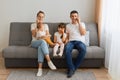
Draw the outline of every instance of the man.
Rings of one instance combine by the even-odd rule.
[[[85,38],[86,31],[85,24],[80,21],[79,15],[77,11],[73,10],[72,12],[71,10],[70,17],[72,22],[69,24],[68,23],[66,27],[66,31],[68,38],[67,36],[68,41],[66,45],[64,51],[65,49],[65,56],[68,69],[67,76],[68,78],[72,77],[72,76],[75,72],[76,70],[80,65],[84,58],[86,51],[86,45],[84,44]],[[76,58],[74,62],[72,60],[72,51],[73,49],[77,49],[79,52],[79,53]]]

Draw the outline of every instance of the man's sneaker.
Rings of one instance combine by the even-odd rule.
[[[48,65],[50,68],[50,69],[55,70],[56,70],[56,68],[54,64],[53,64],[51,60],[50,62],[49,60]]]
[[[37,76],[42,76],[42,69],[38,69]]]
[[[72,77],[72,76],[75,72],[75,70],[70,70],[72,69],[68,70],[67,75],[68,78]]]

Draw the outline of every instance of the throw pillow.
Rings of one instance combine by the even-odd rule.
[[[86,46],[90,46],[89,45],[90,40],[89,42],[89,36],[90,32],[88,31],[86,31],[85,38],[85,42]]]

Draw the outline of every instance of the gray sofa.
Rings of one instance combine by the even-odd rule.
[[[32,48],[29,46],[31,42],[31,33],[30,28],[31,22],[12,22],[10,25],[10,29],[9,42],[9,46],[4,49],[3,50],[3,55],[5,63],[6,68],[15,67],[36,67],[38,66],[37,59],[37,49]],[[105,52],[102,48],[98,46],[98,35],[97,24],[95,23],[85,23],[86,27],[86,28],[90,33],[90,46],[87,47],[87,52],[84,60],[80,67],[99,68],[103,66],[104,66],[104,60]],[[62,58],[57,57],[53,57],[52,54],[52,48],[49,48],[50,54],[50,56],[52,60],[57,67],[58,68],[66,68],[66,65],[64,56],[64,54]],[[53,39],[53,35],[56,30],[59,23],[47,23],[49,26],[49,30],[52,36],[52,41]],[[78,51],[74,49],[72,53],[73,57],[73,61],[74,59],[78,53]],[[48,67],[48,66],[45,59],[44,66],[44,67]]]

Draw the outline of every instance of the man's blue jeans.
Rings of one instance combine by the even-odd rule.
[[[49,55],[48,45],[47,45],[46,41],[45,41],[41,39],[41,40],[32,41],[31,44],[32,47],[38,49],[38,62],[40,63],[44,62],[44,57],[45,55]]]
[[[83,42],[79,41],[71,41],[67,43],[64,50],[65,51],[65,55],[67,66],[69,70],[75,70],[79,67],[85,56],[86,52],[86,46]],[[79,53],[76,58],[74,62],[73,63],[72,56],[72,51],[73,49],[77,49],[79,52]]]

